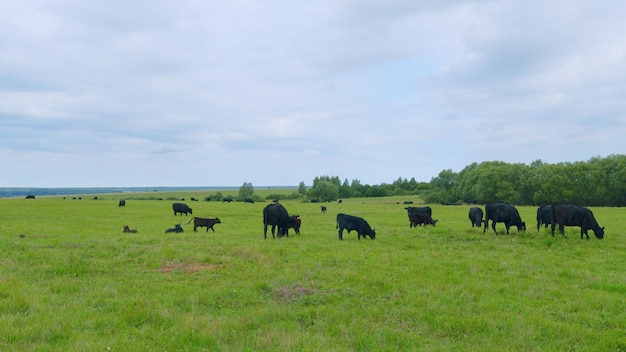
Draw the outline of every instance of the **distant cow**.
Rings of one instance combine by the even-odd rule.
[[[249,203],[253,204],[255,203],[253,199],[251,198],[246,198],[245,200],[244,198],[244,203]]]
[[[187,217],[188,213],[190,214],[193,214],[192,210],[187,204],[183,203],[173,203],[173,209],[175,217],[178,213],[180,213],[182,217],[183,212]]]
[[[419,226],[424,225],[431,225],[435,226],[438,221],[439,220],[433,220],[428,214],[416,212],[411,214],[410,219],[410,228]]]
[[[412,201],[404,201],[403,203],[406,205],[415,203]]]
[[[200,227],[206,227],[206,231],[207,233],[210,228],[214,233],[215,231],[213,227],[213,225],[221,223],[220,219],[216,217],[217,218],[208,218],[194,217],[188,221],[188,225],[191,221],[194,221],[194,232],[197,232],[197,228]]]
[[[30,195],[26,195],[25,199],[35,199],[35,195],[29,194]]]
[[[481,227],[483,220],[483,210],[480,208],[475,206],[469,209],[469,218],[472,224],[472,227]]]
[[[121,199],[120,201],[119,199],[118,206],[119,207],[125,207],[126,203],[127,202],[123,199]]]
[[[228,202],[229,203],[233,201],[233,199],[231,198],[225,198],[221,201],[226,202]]]
[[[581,229],[581,240],[584,234],[589,239],[587,232],[590,229],[594,231],[596,238],[602,239],[604,235],[604,227],[599,226],[591,210],[581,206],[561,204],[553,204],[551,214],[551,224],[552,236],[554,236],[554,231],[557,224],[564,239],[566,237],[564,233],[564,226],[579,226]]]
[[[123,228],[123,232],[126,233],[137,233],[137,230],[135,229],[130,229],[128,225],[124,225]]]
[[[343,240],[343,230],[346,229],[349,233],[354,230],[357,231],[357,237],[359,241],[362,235],[364,239],[367,235],[373,240],[376,235],[375,230],[373,230],[367,222],[367,221],[362,218],[341,213],[337,215],[337,223],[336,228],[340,230],[338,230],[338,234],[339,240]]]
[[[176,232],[174,233],[179,233],[184,232],[183,229],[180,224],[175,224],[174,227],[166,229],[165,232],[165,233]]]
[[[551,210],[552,206],[550,205],[541,205],[537,210],[537,217],[536,215],[537,223],[537,230],[538,232],[542,224],[543,224],[545,229],[546,228],[551,224],[550,216],[551,218]]]
[[[282,204],[278,203],[273,203],[266,206],[263,210],[264,234],[264,238],[267,238],[267,226],[272,225],[271,229],[272,237],[275,238],[275,232],[277,226],[278,228],[278,237],[288,236],[288,230],[290,223],[290,218],[286,209]],[[299,232],[299,226],[298,229]]]
[[[327,209],[327,207],[325,206],[320,206],[321,210],[322,213],[326,213]]]
[[[498,235],[496,228],[496,223],[503,222],[506,228],[506,234],[509,234],[509,228],[512,226],[516,226],[519,231],[525,231],[526,227],[525,222],[522,221],[518,211],[514,206],[502,203],[490,203],[485,205],[485,212],[484,229],[483,233],[485,233],[488,227],[490,219],[492,222],[492,228],[495,234]]]

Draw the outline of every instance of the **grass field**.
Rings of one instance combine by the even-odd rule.
[[[201,231],[194,233],[187,217],[173,216],[170,200],[128,200],[125,208],[117,207],[118,195],[72,198],[0,199],[0,350],[20,351],[460,351],[626,351],[626,216],[623,208],[592,208],[605,233],[605,239],[579,240],[579,228],[566,228],[567,239],[551,236],[547,230],[536,231],[535,207],[517,207],[529,231],[498,236],[472,227],[467,215],[469,206],[431,206],[438,226],[411,229],[402,202],[405,198],[347,199],[342,203],[327,203],[328,212],[322,215],[319,204],[282,201],[291,214],[302,215],[302,235],[263,240],[262,203],[187,202],[197,217],[219,217],[222,223],[215,226],[216,233]],[[358,240],[354,231],[339,242],[334,220],[338,211],[365,217],[378,234],[376,240]],[[164,234],[165,229],[181,222],[186,232]],[[204,194],[180,193],[161,197],[178,196],[204,198]],[[139,231],[133,234],[122,233],[123,224]]]

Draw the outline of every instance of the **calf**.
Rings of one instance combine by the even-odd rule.
[[[217,224],[221,223],[220,219],[216,217],[217,218],[206,218],[194,217],[188,221],[188,225],[193,219],[194,223],[194,229],[193,227],[194,232],[197,232],[197,228],[200,227],[206,227],[206,231],[207,233],[209,228],[210,229],[215,233],[213,226]]]
[[[137,233],[137,230],[135,229],[130,229],[128,225],[124,225],[123,228],[123,232],[126,233]]]
[[[287,231],[289,228],[293,228],[296,233],[296,234],[300,234],[301,220],[300,216],[298,215],[294,215],[289,217],[289,221],[287,227]]]
[[[321,210],[322,213],[326,213],[327,209],[327,207],[325,206],[320,206]]]
[[[180,224],[175,224],[174,227],[166,229],[165,232],[165,233],[169,233],[173,232],[175,233],[179,233],[183,232],[183,229]]]

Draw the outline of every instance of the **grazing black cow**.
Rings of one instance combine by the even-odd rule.
[[[431,225],[435,226],[438,221],[439,220],[434,220],[427,214],[416,212],[411,214],[410,219],[410,228],[419,226],[424,225]]]
[[[581,229],[581,240],[584,234],[588,240],[589,238],[587,231],[590,229],[594,231],[596,238],[602,239],[604,235],[604,227],[599,226],[591,210],[582,206],[561,204],[553,204],[551,214],[551,226],[552,236],[554,236],[554,231],[557,224],[558,224],[560,233],[562,234],[563,238],[566,238],[564,231],[564,226],[579,226]]]
[[[190,214],[193,214],[192,210],[189,206],[184,203],[173,203],[173,209],[175,217],[178,213],[180,213],[182,217],[183,212],[187,217],[188,213]]]
[[[123,199],[121,199],[120,201],[119,199],[118,206],[119,207],[125,207],[126,203],[127,202]]]
[[[343,240],[343,230],[346,229],[349,233],[353,230],[357,231],[358,239],[359,241],[361,236],[364,238],[368,235],[373,241],[376,236],[375,230],[373,230],[367,222],[367,221],[362,218],[341,213],[337,215],[337,223],[336,228],[338,228],[338,234],[339,240]]]
[[[35,195],[29,194],[30,195],[26,195],[25,199],[35,199]]]
[[[516,226],[519,231],[525,231],[526,227],[525,222],[522,221],[518,211],[514,206],[502,203],[490,203],[485,205],[485,212],[484,229],[483,233],[485,233],[488,227],[490,219],[492,222],[492,228],[495,234],[498,235],[496,228],[496,222],[504,222],[506,229],[506,234],[509,234],[509,228],[512,226]]]
[[[123,232],[126,233],[136,233],[139,232],[135,229],[130,229],[128,225],[124,225],[123,228]]]
[[[255,203],[253,199],[251,198],[245,198],[244,201],[244,203],[249,203],[253,204]]]
[[[320,206],[321,210],[321,213],[326,213],[327,209],[327,207],[325,206]]]
[[[551,219],[550,221],[551,214],[551,210],[552,206],[550,205],[541,205],[537,210],[537,217],[536,215],[537,223],[537,230],[538,232],[542,224],[544,225],[544,228],[547,228],[550,223],[551,225]]]
[[[272,237],[275,238],[275,230],[278,226],[278,237],[288,236],[288,229],[291,221],[286,208],[282,204],[278,203],[273,203],[266,206],[263,210],[264,234],[264,238],[267,238],[267,229],[268,225],[272,225],[271,229]],[[299,232],[299,226],[298,229]]]
[[[412,201],[404,201],[405,206],[406,205],[415,203]]]
[[[183,229],[180,224],[175,224],[174,227],[166,229],[165,232],[165,233],[169,233],[173,232],[176,233],[180,233],[184,232]]]
[[[233,199],[231,198],[225,198],[224,197],[223,202],[227,202],[229,203],[233,201]]]
[[[220,219],[216,217],[217,218],[206,218],[194,217],[188,221],[188,225],[193,219],[194,223],[194,229],[193,227],[194,232],[197,232],[197,228],[200,227],[206,227],[206,231],[207,233],[209,228],[210,229],[215,233],[213,226],[217,224],[221,223]]]
[[[483,210],[480,208],[476,206],[470,208],[469,213],[469,218],[472,224],[472,227],[481,227],[483,220]]]

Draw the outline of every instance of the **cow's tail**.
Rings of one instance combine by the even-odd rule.
[[[196,218],[194,217],[190,218],[190,220],[186,223],[188,224]]]

